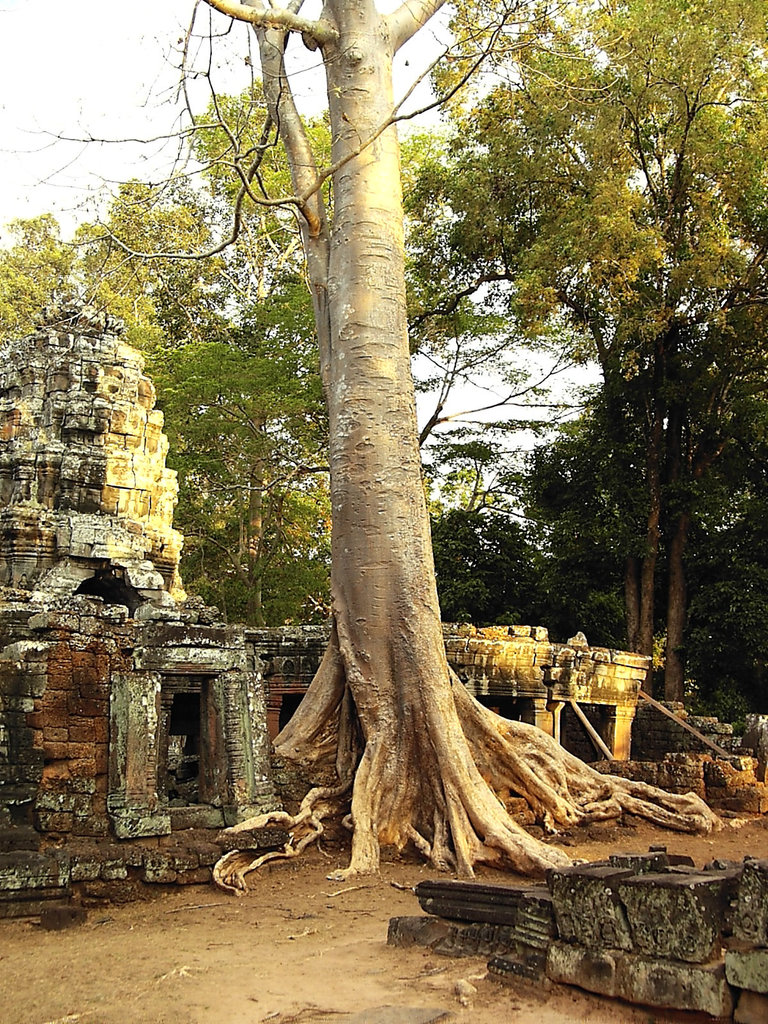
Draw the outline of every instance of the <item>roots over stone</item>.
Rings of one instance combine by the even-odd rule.
[[[523,797],[553,839],[559,830],[633,814],[672,830],[703,833],[719,826],[719,820],[695,794],[675,795],[648,785],[600,773],[562,748],[553,738],[534,726],[505,720],[478,703],[452,673],[449,685],[433,693],[419,691],[415,707],[406,702],[379,717],[374,728],[359,712],[336,644],[332,643],[314,680],[296,714],[276,740],[276,753],[310,773],[334,766],[338,784],[311,789],[295,816],[275,811],[227,829],[229,835],[279,822],[293,831],[287,848],[255,858],[245,850],[228,853],[215,866],[214,881],[227,891],[242,892],[247,888],[247,875],[272,858],[295,856],[323,834],[323,821],[331,814],[344,816],[351,791],[351,808],[346,820],[353,832],[350,866],[333,877],[342,878],[378,871],[380,846],[402,848],[410,844],[437,869],[472,877],[474,865],[487,863],[526,875],[542,875],[548,868],[570,864],[570,859],[554,842],[535,839],[509,815],[498,794],[510,792]]]

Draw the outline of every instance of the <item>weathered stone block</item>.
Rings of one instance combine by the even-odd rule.
[[[622,957],[619,967],[618,996],[632,1002],[675,1009],[700,1011],[715,1017],[726,1017],[733,1012],[733,996],[725,977],[724,965],[720,962],[705,964],[688,964],[633,955]]]
[[[728,982],[735,987],[761,993],[768,994],[768,949],[762,948],[740,949],[733,948],[726,951],[725,958],[725,969]]]
[[[721,962],[706,964],[689,964],[617,951],[593,950],[561,942],[554,942],[549,946],[546,972],[551,981],[575,985],[596,993],[640,1004],[674,1009],[700,1011],[715,1017],[728,1017],[733,1009],[732,993],[726,981],[724,967]]]
[[[538,982],[544,979],[546,970],[546,954],[539,952],[529,952],[517,955],[493,956],[488,963],[488,971],[490,977],[503,983],[513,983],[520,978]]]
[[[609,855],[609,864],[616,868],[629,870],[634,874],[660,873],[668,869],[670,862],[666,850],[651,850],[647,854],[619,853]]]
[[[747,860],[744,864],[733,923],[733,934],[735,939],[759,946],[768,946],[768,860]]]
[[[44,888],[51,889],[67,887],[70,880],[70,861],[66,852],[60,851],[37,853],[26,850],[0,854],[0,890],[5,892],[29,890]]]
[[[546,971],[547,977],[554,982],[575,985],[586,990],[611,997],[617,997],[617,959],[620,955],[617,951],[589,950],[582,946],[563,942],[553,942],[548,949]]]
[[[724,879],[718,875],[686,874],[668,874],[644,874],[618,884],[618,892],[625,907],[635,950],[656,957],[666,957],[694,963],[703,963],[710,960],[720,950],[720,937],[723,915],[723,895]]]
[[[125,880],[128,876],[128,871],[125,862],[121,859],[110,859],[102,862],[100,870],[100,876],[102,880],[108,881]]]
[[[115,836],[120,839],[129,839],[143,836],[164,835],[171,832],[171,823],[170,816],[166,813],[157,813],[127,810],[111,810],[110,815]]]
[[[573,867],[549,871],[547,879],[551,894],[558,931],[561,939],[597,949],[632,949],[632,938],[625,911],[618,893],[618,884],[632,873],[609,865],[577,865]]]
[[[68,833],[72,831],[73,821],[73,814],[70,812],[38,812],[37,817],[42,831],[62,833]]]
[[[147,855],[144,860],[144,864],[141,877],[146,883],[165,884],[171,884],[175,882],[177,877],[177,873],[168,858],[159,853]]]
[[[224,814],[221,808],[209,805],[172,806],[167,809],[171,822],[173,831],[196,828],[213,829],[221,829],[225,826]]]
[[[76,856],[72,857],[71,870],[71,879],[72,883],[84,881],[90,881],[99,878],[101,867],[101,859],[97,856]]]
[[[390,918],[387,939],[387,945],[403,948],[415,945],[423,947],[432,947],[450,935],[451,927],[447,923],[432,916],[403,916]]]

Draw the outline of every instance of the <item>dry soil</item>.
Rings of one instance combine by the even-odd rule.
[[[237,899],[206,885],[164,890],[149,901],[91,908],[86,923],[61,932],[44,932],[35,919],[0,921],[0,1024],[294,1024],[342,1024],[356,1014],[359,1020],[375,1020],[377,1007],[396,1007],[392,1020],[408,1021],[408,1008],[443,1008],[457,1024],[497,1024],[511,1020],[518,1024],[618,1024],[645,1024],[682,1019],[671,1014],[619,1004],[566,987],[520,981],[511,988],[487,977],[484,959],[448,959],[422,949],[401,950],[385,945],[390,916],[421,913],[410,887],[436,873],[414,860],[385,859],[380,876],[341,883],[327,881],[327,872],[344,863],[344,849],[309,851],[296,861],[273,864],[256,880],[252,893]],[[617,851],[643,852],[654,842],[692,856],[699,867],[714,857],[740,861],[745,855],[768,857],[768,819],[731,819],[714,835],[694,838],[640,826],[591,828],[557,840],[577,859],[595,860]],[[481,877],[499,881],[515,877],[485,870]]]

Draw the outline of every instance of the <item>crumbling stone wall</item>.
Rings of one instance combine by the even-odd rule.
[[[639,761],[661,761],[668,752],[693,753],[708,753],[708,748],[701,740],[648,704],[641,704],[637,709],[633,734],[632,757]],[[722,723],[714,716],[696,716],[688,713],[684,704],[677,702],[668,702],[664,705],[679,718],[696,729],[712,742],[730,752],[738,747],[738,739],[734,737],[733,726],[729,723]]]
[[[728,761],[710,754],[690,754],[673,752],[667,754],[659,761],[600,762],[593,765],[597,770],[657,786],[673,793],[692,792],[701,797],[715,810],[735,814],[768,814],[768,786],[758,768],[758,759],[748,755],[735,755]]]
[[[178,612],[176,618],[146,622],[130,619],[124,606],[105,606],[101,600],[81,597],[68,601],[66,609],[39,611],[29,617],[28,628],[35,638],[10,645],[0,652],[0,725],[6,743],[0,749],[0,844],[28,845],[37,834],[88,837],[153,835],[190,827],[219,828],[278,805],[270,773],[263,674],[241,628],[196,624],[194,612]],[[164,696],[188,689],[188,676],[206,683],[192,688],[200,697],[199,733],[201,744],[200,792],[193,806],[172,807],[163,789],[173,702]]]
[[[279,806],[270,771],[263,664],[242,627],[224,625],[197,600],[185,602],[178,571],[182,539],[171,523],[177,492],[175,474],[164,465],[168,446],[141,355],[121,341],[122,324],[88,308],[50,312],[40,331],[5,346],[0,381],[0,852],[13,857],[7,873],[0,872],[0,891],[41,868],[42,889],[60,872],[60,865],[36,860],[40,846],[50,842],[150,838],[190,829],[218,828]]]

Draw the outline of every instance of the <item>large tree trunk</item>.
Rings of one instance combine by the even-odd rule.
[[[469,875],[478,861],[501,862],[530,874],[569,861],[565,852],[533,838],[509,817],[496,793],[510,788],[526,797],[548,827],[620,815],[626,809],[683,829],[710,828],[714,817],[696,797],[676,797],[593,772],[535,727],[505,721],[478,705],[449,671],[445,655],[421,469],[406,321],[403,228],[398,141],[394,127],[385,127],[393,109],[391,62],[397,39],[403,40],[402,22],[424,7],[418,0],[387,18],[378,14],[371,0],[328,0],[322,19],[334,29],[323,43],[333,143],[333,228],[329,235],[314,192],[304,226],[320,341],[321,367],[329,407],[332,520],[332,639],[319,670],[297,712],[275,742],[279,755],[306,765],[335,763],[340,790],[351,784],[352,855],[348,873],[369,873],[378,867],[380,844],[402,847],[410,841],[437,866]],[[284,76],[280,33],[258,29],[267,97],[286,146],[298,194],[312,170]],[[251,864],[229,856],[217,873],[223,884],[238,886]],[[330,795],[324,789],[309,796],[297,820],[319,828],[315,805]]]
[[[340,36],[336,47],[326,55],[335,164],[348,160],[334,176],[334,217],[328,279],[331,344],[323,374],[328,383],[332,510],[332,584],[333,610],[341,667],[353,700],[364,744],[351,800],[354,835],[351,867],[359,872],[377,868],[379,842],[403,845],[414,831],[433,840],[436,818],[446,832],[453,816],[459,838],[466,833],[470,789],[487,789],[472,762],[452,697],[441,627],[421,469],[406,320],[403,229],[398,140],[391,126],[360,154],[349,159],[388,119],[393,108],[390,50],[381,18],[371,4],[334,3],[331,7]],[[312,714],[308,706],[276,743],[282,755],[300,756],[307,743],[302,724]],[[461,867],[468,872],[473,856],[460,849]]]

